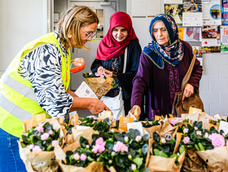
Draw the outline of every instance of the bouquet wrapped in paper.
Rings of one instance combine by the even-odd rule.
[[[160,136],[157,132],[156,132],[153,133],[152,145],[152,149],[150,150],[152,154],[150,157],[149,163],[148,166],[149,171],[154,172],[163,172],[161,171],[168,172],[179,172],[181,169],[185,156],[185,150],[184,146],[180,146],[179,148],[179,144],[176,137],[174,137],[170,140],[169,138]]]
[[[58,164],[55,159],[54,150],[54,146],[56,145],[63,146],[63,137],[64,135],[58,120],[54,119],[52,119],[42,125],[36,126],[38,127],[33,127],[26,131],[22,134],[22,138],[19,142],[19,150],[20,156],[26,167],[27,171],[32,172],[50,172],[57,171],[58,168]],[[28,128],[28,126],[32,126],[33,121],[31,120],[32,121],[26,120],[28,121],[24,121],[24,128]]]
[[[63,172],[102,172],[103,170],[103,166],[99,165],[100,163],[101,162],[96,162],[95,156],[93,152],[92,153],[91,148],[87,139],[86,139],[81,136],[79,141],[72,143],[74,144],[69,145],[63,149],[61,149],[61,147],[57,145],[56,144],[55,150],[55,154],[57,161],[59,164],[62,171]]]
[[[102,74],[104,73],[99,73],[93,74],[85,73],[87,74],[83,74],[83,78],[84,77],[86,82],[88,85],[93,91],[100,100],[101,96],[106,95],[109,91],[110,90],[114,87],[116,87],[119,85],[115,84],[114,83],[114,79],[109,77],[106,77]]]

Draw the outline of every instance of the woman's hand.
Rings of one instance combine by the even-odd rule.
[[[105,110],[108,111],[106,110],[110,111],[110,109],[100,100],[94,98],[93,100],[92,98],[92,100],[88,108],[88,109],[92,114],[96,114],[100,113]]]
[[[105,67],[104,69],[101,65],[97,70],[98,73],[104,73],[105,71]]]
[[[113,77],[113,72],[106,69],[104,69],[104,75],[107,77]]]
[[[185,87],[182,99],[183,101],[185,98],[186,96],[187,98],[191,96],[194,92],[194,88],[191,84],[187,83],[185,86]]]
[[[132,109],[130,111],[137,119],[139,117],[141,113],[141,109],[140,106],[136,105],[134,105]],[[136,109],[137,107],[137,111]]]

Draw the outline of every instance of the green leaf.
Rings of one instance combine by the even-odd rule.
[[[47,122],[43,125],[44,131],[44,132],[48,133],[49,131],[53,129],[53,125],[48,122]]]
[[[141,166],[143,163],[142,159],[138,157],[137,157],[133,159],[133,161],[137,166]]]
[[[34,135],[30,135],[29,138],[30,142],[34,144],[39,140],[38,136]]]
[[[182,144],[179,148],[179,153],[182,154],[185,150],[185,146],[183,145]]]
[[[158,133],[156,132],[154,132],[153,135],[153,140],[156,142],[160,142],[160,137]]]
[[[143,168],[138,171],[140,172],[149,172],[149,169],[147,168]]]
[[[168,155],[162,151],[159,151],[159,156],[166,158],[168,158]]]
[[[114,138],[116,141],[120,141],[123,142],[124,140],[122,136],[122,134],[115,132],[114,134]]]
[[[95,141],[99,138],[99,135],[97,134],[93,134],[92,136],[92,140]]]
[[[82,148],[86,148],[87,145],[89,145],[88,140],[81,136],[80,137],[80,144]]]
[[[22,139],[24,143],[28,145],[29,143],[28,137],[24,135],[22,135]]]
[[[159,152],[161,152],[157,149],[154,149],[154,155],[159,156]]]
[[[198,124],[198,129],[201,129],[203,124],[202,121],[199,121]]]
[[[105,146],[108,150],[112,150],[114,146],[114,143],[109,140],[107,140]]]
[[[149,149],[149,148],[148,144],[144,144],[142,147],[141,152],[143,155],[146,155]]]
[[[145,134],[143,137],[144,142],[145,141],[149,139],[150,138],[150,134]]]

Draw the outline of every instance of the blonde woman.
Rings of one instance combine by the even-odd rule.
[[[89,8],[85,6],[74,6],[66,12],[58,24],[57,29],[53,32],[43,36],[27,44],[18,54],[11,63],[3,75],[0,81],[0,171],[8,172],[17,171],[26,171],[24,165],[19,156],[19,153],[17,141],[21,135],[23,127],[22,120],[31,120],[33,115],[44,113],[50,117],[57,117],[66,115],[69,111],[77,109],[88,109],[93,114],[97,114],[105,110],[110,110],[100,100],[89,98],[79,98],[72,91],[68,90],[70,79],[70,60],[71,58],[69,48],[71,47],[88,49],[85,44],[86,42],[91,40],[95,33],[99,21],[95,13]]]

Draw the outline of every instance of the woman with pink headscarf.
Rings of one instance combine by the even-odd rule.
[[[139,60],[141,52],[141,48],[137,37],[132,26],[132,22],[130,17],[127,13],[123,12],[116,12],[111,16],[110,21],[110,26],[108,31],[104,38],[101,41],[98,47],[97,52],[96,58],[92,64],[91,69],[92,73],[98,72],[103,73],[107,77],[113,77],[116,85],[118,83],[118,87],[110,90],[106,95],[106,97],[115,97],[122,93],[122,99],[124,103],[125,114],[123,115],[127,114],[131,107],[130,108],[131,103],[130,102],[131,98],[132,86],[132,80],[136,74],[138,69],[139,64]],[[112,112],[116,111],[114,109],[119,107],[119,105],[110,107],[111,106],[107,105],[111,110]],[[124,114],[113,114],[114,118],[118,118]],[[124,72],[124,58],[126,61],[126,68]]]

